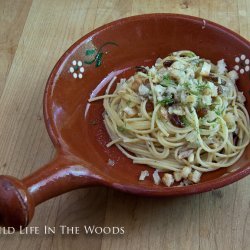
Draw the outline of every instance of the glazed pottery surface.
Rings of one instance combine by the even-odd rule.
[[[227,64],[229,71],[233,69],[242,55],[249,56],[250,43],[245,39],[223,27],[202,19],[188,16],[171,14],[152,14],[125,18],[103,26],[86,35],[74,44],[60,59],[51,73],[46,88],[44,98],[44,114],[47,128],[50,136],[57,150],[57,154],[55,160],[21,181],[10,177],[0,176],[0,195],[5,204],[0,206],[0,217],[2,224],[14,226],[27,225],[33,214],[35,205],[55,196],[73,189],[93,185],[106,185],[124,191],[142,195],[159,196],[169,196],[191,194],[207,191],[221,187],[236,181],[250,173],[250,166],[249,162],[250,146],[248,146],[243,156],[234,166],[207,173],[203,175],[200,183],[184,187],[155,185],[151,177],[139,183],[138,179],[141,171],[147,169],[152,175],[153,169],[144,165],[135,165],[114,146],[107,149],[106,145],[110,140],[104,126],[102,116],[104,109],[101,101],[89,103],[88,98],[103,94],[108,83],[116,75],[118,82],[120,78],[127,78],[135,73],[135,65],[152,66],[157,58],[166,56],[173,51],[182,50],[192,50],[201,57],[209,59],[214,63],[223,58]],[[244,92],[247,100],[246,106],[249,113],[250,107],[250,74],[243,70],[237,83],[239,89]],[[245,67],[243,60],[239,67]],[[14,212],[12,205],[16,208]]]

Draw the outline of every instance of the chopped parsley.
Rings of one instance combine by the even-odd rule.
[[[216,109],[215,108],[215,112],[218,116],[222,115],[223,111],[223,109],[218,109],[220,108]]]
[[[165,87],[172,86],[170,85],[175,85],[175,83],[172,79],[171,80],[169,76],[164,76],[163,79],[163,81],[159,84]]]
[[[130,106],[131,102],[131,100],[128,100],[126,103],[127,106]]]
[[[185,57],[186,56],[191,58],[196,56],[197,55],[193,52],[189,52],[185,53]]]
[[[202,92],[206,89],[210,89],[210,86],[206,84],[202,83],[200,83],[196,85],[196,84],[194,85],[196,89],[196,91],[192,90],[192,86],[190,85],[193,85],[189,82],[184,82],[183,85],[184,87],[189,93],[197,96],[202,95]]]
[[[184,82],[183,85],[186,89],[190,89],[191,85],[192,84],[188,82]]]
[[[122,132],[122,133],[126,131],[126,128],[122,126],[117,126],[117,130],[120,132]]]
[[[200,92],[206,89],[210,89],[210,86],[206,84],[199,84],[196,86],[199,92]]]
[[[188,120],[185,116],[182,116],[181,119],[182,123],[187,127],[188,126],[190,126],[190,122]]]
[[[174,103],[174,99],[169,97],[165,97],[167,98],[162,99],[164,100],[158,101],[158,104],[161,104],[162,106],[169,105]]]

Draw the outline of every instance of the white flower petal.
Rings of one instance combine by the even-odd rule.
[[[71,66],[69,70],[72,74],[74,72],[74,68],[72,67]]]
[[[73,60],[72,63],[75,67],[77,64],[76,60]]]
[[[236,57],[235,60],[236,63],[239,63],[240,62],[240,58],[238,57]]]
[[[84,71],[84,67],[80,67],[80,72],[83,73]]]
[[[77,73],[73,73],[73,77],[76,78],[78,77]]]
[[[80,79],[84,76],[80,73],[79,72],[78,76]]]
[[[82,61],[78,61],[77,65],[80,67],[82,66]]]
[[[240,74],[244,74],[245,72],[245,70],[244,69],[240,69]]]
[[[234,69],[238,71],[240,67],[238,66],[240,65],[236,65],[235,64]]]
[[[246,65],[249,65],[250,61],[249,59],[246,59],[245,62]]]
[[[245,60],[246,58],[246,57],[243,53],[240,58],[242,59],[240,60]]]
[[[249,72],[250,68],[250,66],[246,65],[248,66],[245,66],[245,71],[248,72]]]

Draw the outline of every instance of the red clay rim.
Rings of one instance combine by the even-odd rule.
[[[120,19],[109,23],[99,27],[88,33],[75,42],[61,57],[56,64],[53,69],[50,75],[46,84],[43,100],[43,111],[45,122],[46,128],[51,140],[58,152],[62,147],[59,143],[51,125],[48,113],[48,96],[50,93],[49,89],[50,85],[54,82],[54,79],[59,70],[61,65],[70,54],[70,52],[78,46],[85,40],[89,37],[117,24],[122,23],[141,20],[153,18],[156,19],[162,17],[184,20],[195,22],[199,21],[202,25],[204,19],[207,25],[211,26],[220,31],[220,32],[224,32],[232,36],[245,43],[250,49],[250,42],[246,39],[233,31],[223,26],[203,18],[192,16],[179,14],[165,13],[155,13],[151,14],[147,14],[132,16]],[[119,184],[119,180],[116,179],[117,183],[113,183],[104,179],[102,179],[99,183],[125,192],[147,196],[174,196],[187,195],[205,192],[216,189],[220,188],[233,183],[237,181],[250,174],[250,165],[244,168],[238,170],[220,178],[211,180],[206,182],[188,186],[184,187],[173,187],[169,188],[165,187],[161,189],[148,189],[140,186],[125,184]]]

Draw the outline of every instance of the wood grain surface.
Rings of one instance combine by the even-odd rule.
[[[0,0],[0,162],[0,173],[12,175],[22,178],[52,159],[54,150],[46,131],[42,113],[42,105],[43,93],[47,78],[54,65],[61,55],[72,43],[91,30],[106,23],[120,18],[137,14],[163,12],[179,13],[199,16],[219,23],[239,33],[245,38],[250,39],[250,0],[187,0],[183,1],[171,0],[157,0],[153,1],[137,0],[6,0]],[[20,235],[16,233],[12,235],[0,235],[0,249],[79,249],[94,250],[98,249],[107,250],[130,249],[181,249],[204,250],[217,249],[230,250],[250,249],[250,185],[249,177],[236,183],[221,189],[207,193],[186,197],[158,199],[137,197],[101,187],[77,190],[51,200],[39,206],[30,226],[38,226],[43,229],[44,225],[60,227],[60,225],[75,226],[93,225],[104,226],[121,226],[125,228],[125,235],[63,235],[59,233],[52,235]]]

